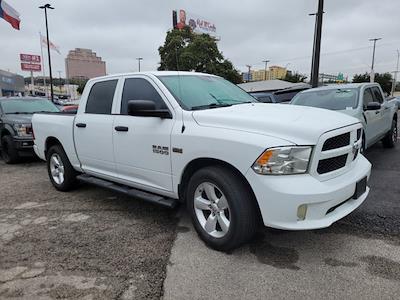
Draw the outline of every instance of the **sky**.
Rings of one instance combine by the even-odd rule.
[[[318,0],[250,0],[246,1],[190,0],[183,1],[173,0],[93,0],[89,1],[75,0],[50,0],[46,1],[28,0],[4,0],[21,14],[21,31],[14,30],[4,19],[0,19],[0,68],[26,76],[30,75],[20,70],[19,53],[40,54],[39,30],[45,34],[44,12],[37,7],[48,2],[56,9],[49,11],[50,40],[61,48],[61,56],[52,50],[53,75],[58,77],[58,70],[65,77],[65,58],[69,50],[76,48],[90,48],[106,61],[107,74],[137,71],[138,65],[135,58],[143,56],[142,71],[156,70],[160,60],[157,48],[164,43],[166,32],[172,28],[172,10],[180,8],[214,22],[220,39],[218,46],[225,57],[231,60],[236,68],[241,71],[247,71],[246,65],[251,65],[253,69],[264,69],[263,60],[270,60],[270,65],[287,66],[290,70],[309,75],[311,68],[311,60],[315,22],[315,17],[308,15],[317,11]],[[340,72],[351,79],[354,73],[363,73],[370,70],[372,57],[372,43],[369,38],[382,38],[377,44],[376,51],[375,72],[393,72],[396,68],[397,53],[395,49],[400,49],[400,0],[325,0],[321,53],[320,73],[324,73],[336,75]]]

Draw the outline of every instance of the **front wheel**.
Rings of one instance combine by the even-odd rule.
[[[398,137],[397,125],[397,121],[394,119],[393,118],[392,125],[392,126],[390,130],[387,134],[383,139],[382,141],[385,148],[392,148],[396,145]]]
[[[249,189],[238,175],[226,168],[217,166],[202,168],[194,174],[189,182],[186,198],[188,209],[191,215],[194,226],[198,234],[205,243],[215,250],[226,251],[236,248],[253,237],[256,232],[258,224],[258,217],[257,210],[253,196]]]
[[[20,161],[20,157],[14,143],[13,138],[9,135],[4,135],[1,140],[2,156],[4,161],[8,164],[14,164]]]
[[[57,190],[62,191],[68,191],[76,187],[77,183],[76,177],[77,173],[73,168],[66,154],[61,145],[55,145],[50,148],[47,154],[47,165],[48,173],[50,180],[52,184]]]

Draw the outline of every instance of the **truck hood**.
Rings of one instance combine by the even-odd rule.
[[[193,113],[194,120],[201,126],[222,128],[260,134],[282,139],[298,145],[312,145],[316,144],[319,138],[324,133],[336,129],[354,124],[360,121],[344,114],[323,109],[303,106],[275,104],[252,103],[250,104],[243,104],[226,107],[195,111]]]
[[[5,123],[14,124],[29,124],[31,123],[33,114],[5,114],[7,115],[3,115],[3,120]]]

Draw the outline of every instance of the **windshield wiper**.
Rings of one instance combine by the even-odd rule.
[[[211,103],[211,104],[196,106],[192,107],[191,110],[194,110],[209,109],[223,107],[227,107],[232,106],[231,104],[221,103],[222,104],[216,103]]]
[[[33,114],[30,112],[7,112],[9,113],[4,113],[8,115],[9,114]]]

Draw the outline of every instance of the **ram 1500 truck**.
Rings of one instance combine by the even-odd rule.
[[[78,180],[118,191],[141,199],[171,207],[180,202],[186,203],[196,230],[201,238],[214,249],[227,250],[235,248],[253,236],[261,222],[266,226],[282,229],[297,230],[324,228],[355,210],[366,198],[369,192],[368,181],[372,164],[358,152],[361,147],[362,124],[353,117],[323,109],[275,104],[267,105],[260,103],[238,87],[217,76],[188,72],[147,72],[108,76],[89,80],[82,95],[76,115],[60,114],[35,114],[33,118],[34,148],[38,156],[47,161],[49,178],[56,189],[63,191],[71,190]]]
[[[385,98],[383,91],[378,83],[355,83],[353,84],[333,85],[306,90],[299,93],[292,99],[291,104],[323,108],[333,110],[358,118],[363,125],[363,136],[362,151],[381,141],[386,148],[392,148],[396,145],[398,137],[397,116],[398,107],[395,98],[391,99]]]

